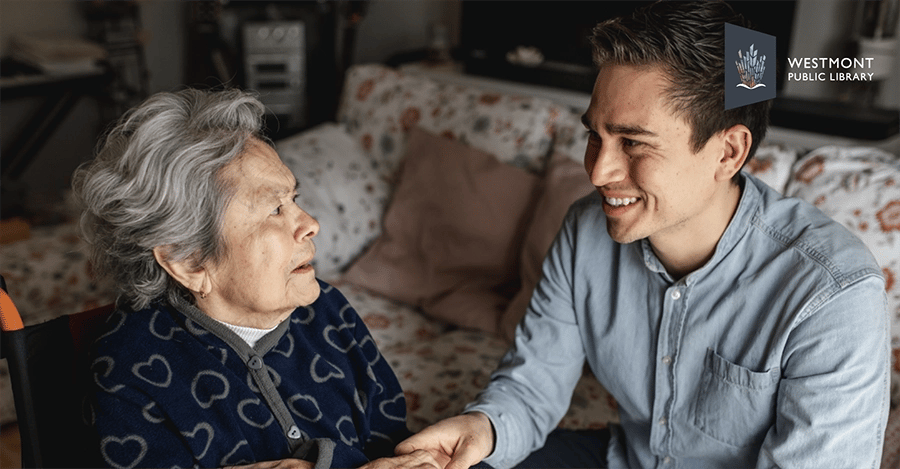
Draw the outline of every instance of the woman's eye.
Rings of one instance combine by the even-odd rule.
[[[278,207],[274,209],[271,213],[271,215],[276,215],[274,216],[280,215],[282,206],[280,204]]]
[[[292,199],[294,204],[299,206],[299,198],[300,198],[299,194],[295,194]]]

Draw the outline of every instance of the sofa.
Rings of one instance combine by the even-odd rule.
[[[539,276],[539,265],[570,203],[592,191],[580,165],[587,139],[577,111],[549,99],[445,82],[376,64],[353,66],[346,75],[336,120],[275,142],[278,153],[300,182],[299,205],[320,221],[315,266],[319,277],[336,285],[360,314],[405,389],[409,428],[414,431],[459,412],[489,380],[490,373],[505,351]],[[766,139],[746,170],[785,194],[805,199],[858,235],[874,253],[886,276],[893,352],[893,402],[886,435],[882,467],[900,467],[900,307],[900,160],[896,154],[866,146],[829,146],[806,148]],[[55,226],[34,229],[29,239],[1,246],[0,269],[27,325],[113,301],[113,285],[94,278],[74,221]],[[600,428],[617,419],[616,402],[585,369],[560,428]],[[16,420],[4,362],[0,374],[0,424]]]

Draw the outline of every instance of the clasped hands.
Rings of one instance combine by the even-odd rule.
[[[493,427],[488,417],[479,411],[446,419],[428,427],[400,443],[395,448],[395,456],[373,460],[359,469],[466,469],[478,463],[492,452],[495,440]],[[314,469],[314,463],[296,459],[283,460],[258,463],[233,469]]]
[[[364,465],[361,469],[466,469],[478,463],[492,452],[495,440],[493,427],[488,417],[479,411],[446,419],[426,428],[397,445],[395,449],[395,457],[379,459]]]
[[[397,445],[394,452],[399,456],[416,454],[423,451],[431,455],[438,469],[466,469],[478,463],[493,452],[495,440],[493,427],[490,420],[484,413],[474,412],[446,419],[426,428],[420,432]],[[421,468],[432,466],[409,466]]]

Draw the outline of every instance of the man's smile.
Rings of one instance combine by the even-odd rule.
[[[637,197],[623,198],[604,197],[604,201],[608,204],[614,207],[618,207],[630,205],[635,203],[639,200]]]

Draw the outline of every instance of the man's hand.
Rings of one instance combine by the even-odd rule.
[[[397,455],[410,454],[417,450],[424,450],[432,454],[437,455],[437,459],[444,465],[445,469],[467,469],[471,466],[478,463],[492,452],[495,440],[493,427],[489,419],[484,413],[475,412],[446,419],[426,428],[419,433],[398,444],[395,449]]]

